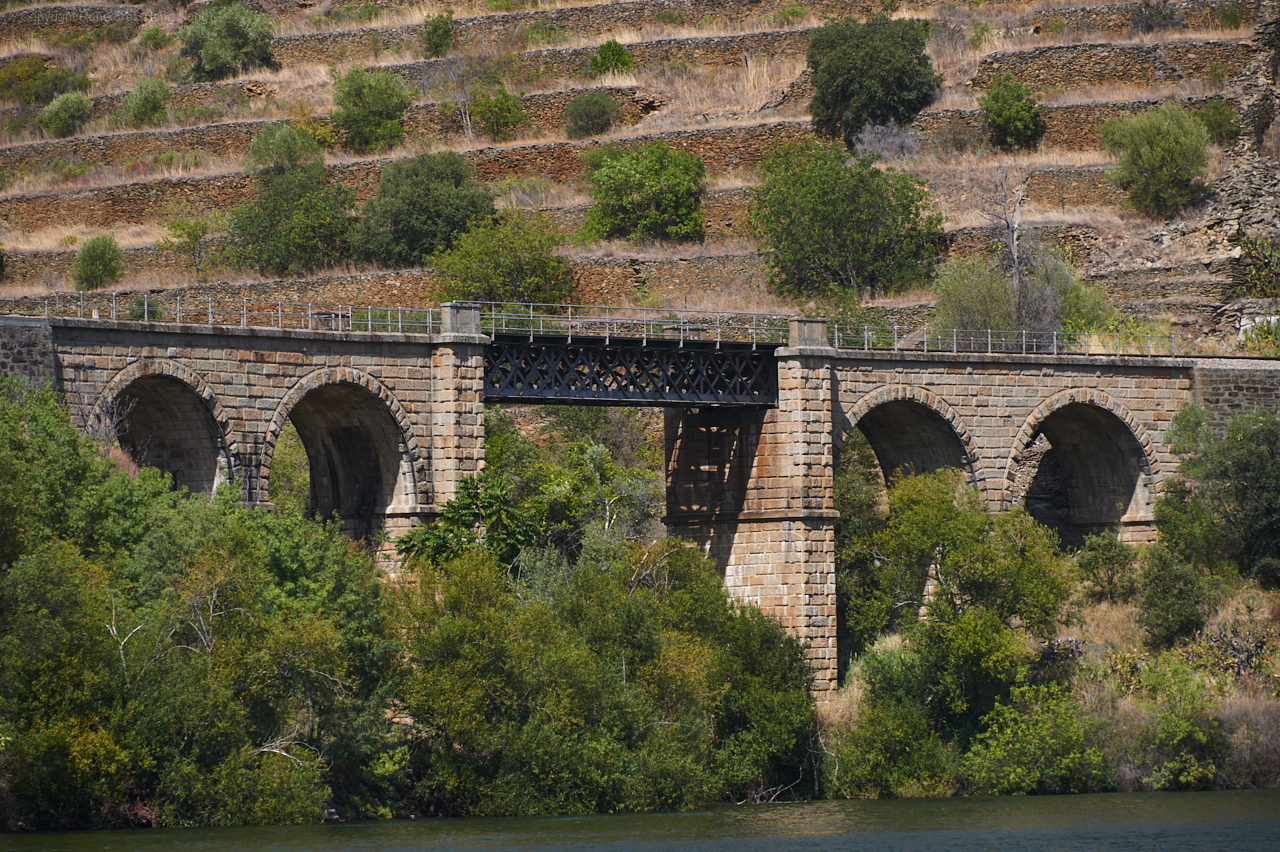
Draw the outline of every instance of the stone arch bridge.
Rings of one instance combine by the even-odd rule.
[[[902,467],[921,472],[958,467],[994,510],[1021,504],[1068,535],[1109,529],[1132,541],[1151,537],[1153,502],[1176,464],[1162,441],[1174,413],[1187,402],[1199,402],[1219,421],[1239,409],[1280,404],[1280,361],[1162,356],[1119,342],[1110,354],[1066,354],[1065,340],[987,342],[933,336],[877,349],[867,335],[837,336],[822,321],[663,317],[661,322],[635,321],[619,308],[606,321],[513,315],[502,323],[488,322],[478,306],[446,306],[443,310],[267,308],[255,313],[189,302],[159,321],[150,304],[127,312],[112,304],[45,307],[46,316],[0,316],[0,371],[53,382],[84,430],[110,423],[133,458],[169,471],[177,484],[202,493],[238,480],[247,504],[266,504],[276,440],[286,422],[293,422],[307,450],[314,510],[338,514],[355,537],[386,529],[393,535],[434,516],[465,477],[483,469],[483,409],[487,400],[663,406],[665,410],[667,525],[715,557],[731,592],[758,605],[807,642],[820,696],[834,688],[836,673],[832,487],[835,458],[854,429],[863,433],[887,475]]]

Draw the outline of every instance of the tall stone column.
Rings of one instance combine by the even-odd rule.
[[[665,422],[668,526],[673,533],[696,541],[723,571],[726,587],[739,599],[758,606],[804,642],[815,673],[814,694],[822,701],[832,696],[836,687],[834,532],[832,409],[832,361],[836,351],[827,346],[825,321],[796,320],[791,323],[789,346],[778,350],[779,396],[777,409],[755,412],[738,409],[668,409]]]
[[[479,473],[484,468],[484,351],[489,339],[481,333],[479,307],[450,304],[442,305],[443,329],[435,339],[431,357],[431,417],[430,430],[432,482],[430,500],[424,500],[436,513],[455,495],[459,482],[466,477]]]

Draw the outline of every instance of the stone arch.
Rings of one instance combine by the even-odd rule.
[[[1076,388],[1060,392],[1045,400],[1026,418],[1015,439],[1005,470],[1005,503],[1026,503],[1036,481],[1024,475],[1023,464],[1030,451],[1055,453],[1048,476],[1060,479],[1045,489],[1063,496],[1057,512],[1028,505],[1027,510],[1071,538],[1105,530],[1118,530],[1124,538],[1147,538],[1151,529],[1155,485],[1160,474],[1160,463],[1148,432],[1122,404],[1100,389]],[[1044,476],[1042,459],[1035,477]]]
[[[365,372],[350,368],[320,368],[302,377],[286,392],[269,421],[260,469],[257,499],[265,502],[277,440],[287,421],[292,420],[306,450],[311,476],[311,509],[322,516],[338,513],[348,534],[362,539],[385,528],[393,518],[417,516],[423,497],[421,487],[429,482],[427,458],[416,437],[409,414],[388,387]]]
[[[182,363],[169,359],[144,359],[128,365],[111,379],[100,394],[87,419],[90,431],[109,428],[116,433],[122,449],[137,463],[155,466],[171,474],[175,485],[197,493],[212,494],[220,484],[234,479],[239,452],[230,421],[221,403],[202,376]]]
[[[985,471],[977,448],[970,431],[954,408],[939,395],[911,384],[881,385],[866,393],[852,405],[843,407],[845,422],[837,421],[836,447],[842,446],[851,430],[856,428],[866,437],[877,457],[886,480],[899,468],[908,468],[917,473],[926,473],[945,468],[955,468],[963,471],[969,483],[986,494]]]

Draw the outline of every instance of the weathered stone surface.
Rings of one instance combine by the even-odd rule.
[[[971,84],[977,91],[988,88],[994,75],[1003,73],[1038,90],[1049,89],[1070,90],[1108,83],[1139,85],[1203,79],[1211,75],[1211,66],[1228,78],[1244,71],[1261,49],[1250,41],[1222,40],[1199,42],[1171,42],[1148,45],[1089,44],[1050,46],[1027,51],[994,53],[983,56]]]
[[[122,24],[142,26],[152,18],[151,10],[131,5],[96,5],[86,6],[64,5],[42,5],[15,9],[0,13],[0,40],[7,41],[26,39],[46,29],[54,28],[60,35],[88,32],[100,27]]]

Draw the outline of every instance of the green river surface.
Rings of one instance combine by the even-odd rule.
[[[1143,850],[1222,850],[1226,852],[1280,852],[1280,789],[1225,792],[943,799],[898,801],[828,801],[787,805],[721,806],[685,813],[572,817],[429,819],[298,826],[15,834],[0,835],[0,850],[7,852],[204,852],[398,852],[412,850],[550,850],[627,852],[793,850]]]

